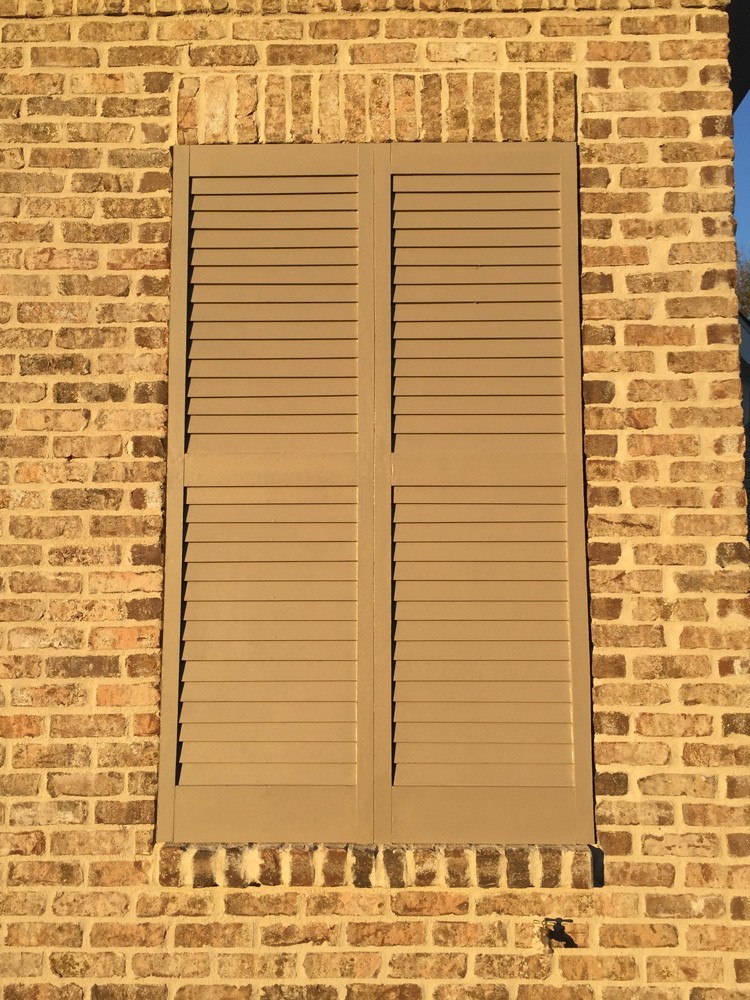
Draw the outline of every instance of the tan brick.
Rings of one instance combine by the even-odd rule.
[[[608,34],[612,23],[611,17],[605,16],[581,16],[578,12],[575,16],[550,16],[541,18],[540,26],[542,35],[553,37],[581,36],[586,37]]]
[[[380,23],[376,18],[350,18],[329,18],[322,20],[314,20],[309,23],[309,31],[310,37],[317,40],[322,39],[347,39],[372,37],[378,34]],[[390,28],[396,31],[416,22],[395,21],[386,23],[386,37],[405,37],[405,34],[392,34]],[[424,32],[424,22],[417,21],[415,31],[418,35]]]
[[[673,834],[655,835],[649,834],[641,836],[641,846],[642,852],[645,856],[706,857],[715,857],[721,853],[721,846],[718,836],[714,834],[689,834]]]
[[[597,814],[601,822],[611,825],[638,826],[667,826],[672,824],[674,819],[674,808],[667,802],[661,802],[645,801],[640,803],[609,800],[603,800],[598,807]]]
[[[113,886],[118,887],[148,884],[150,863],[143,861],[122,861],[108,860],[104,862],[92,862],[89,867],[89,881],[92,886]]]
[[[338,48],[333,44],[316,44],[304,45],[282,44],[272,44],[267,46],[266,55],[268,64],[272,66],[289,65],[311,65],[330,64],[336,62]],[[352,45],[352,55],[356,47]],[[381,62],[375,58],[374,62]]]
[[[0,834],[0,856],[6,857],[14,855],[25,856],[45,854],[46,840],[42,831],[14,831]]]
[[[442,953],[436,954],[412,952],[395,955],[390,959],[388,976],[392,978],[447,979],[462,978],[466,975],[467,965],[467,956],[463,954]]]
[[[445,984],[436,987],[434,991],[434,1000],[508,1000],[509,995],[506,986],[499,984],[488,984],[484,983],[475,985],[463,984]]]
[[[59,46],[32,46],[30,51],[31,65],[35,67],[55,66],[66,67],[75,67],[98,66],[99,62],[97,50],[91,47],[64,45]]]
[[[353,984],[346,987],[346,1000],[422,1000],[424,995],[422,987],[416,984],[401,984],[397,985],[383,984]],[[334,1000],[333,997],[325,995],[318,997],[317,994],[315,998],[310,997],[309,1000]],[[282,1000],[281,997],[268,996],[267,1000]],[[308,1000],[305,996],[300,995],[299,1000]]]
[[[258,52],[255,46],[242,44],[214,45],[202,45],[196,44],[189,47],[189,61],[191,66],[253,66],[258,60]],[[275,63],[269,53],[269,64]]]
[[[252,994],[252,985],[240,986],[220,985],[210,986],[204,985],[192,985],[179,987],[175,995],[176,1000],[251,1000]]]
[[[638,969],[635,959],[631,957],[579,956],[560,955],[560,971],[565,979],[577,981],[593,981],[602,979],[607,980],[624,981],[637,979]]]
[[[723,916],[725,911],[725,901],[720,895],[676,894],[662,895],[646,894],[646,915],[661,918],[719,918]]]
[[[468,912],[469,903],[466,894],[458,892],[447,893],[424,891],[404,891],[398,893],[394,893],[391,899],[391,906],[394,913],[398,915],[421,916],[452,914],[460,915]]]
[[[744,928],[739,928],[716,925],[697,925],[687,928],[686,936],[688,949],[696,951],[734,951],[743,952],[744,946],[741,942]]]
[[[552,967],[552,957],[548,955],[517,955],[483,954],[476,955],[475,964],[475,974],[481,979],[499,979],[505,981],[515,979],[527,980],[532,979],[542,980],[548,977]]]
[[[513,17],[505,14],[501,17],[487,17],[477,16],[467,20],[461,25],[461,36],[466,37],[483,37],[498,38],[523,37],[531,31],[531,23],[527,18]],[[432,24],[423,21],[425,27],[429,26],[430,34],[434,31]]]
[[[347,929],[347,939],[350,945],[384,947],[420,945],[426,943],[426,928],[424,923],[418,921],[400,922],[349,922]]]
[[[686,16],[664,14],[666,15],[649,15],[623,16],[621,23],[621,29],[624,34],[648,35],[669,34],[688,34],[691,26],[690,18]]]
[[[377,976],[383,962],[382,956],[375,952],[335,952],[333,953],[310,953],[305,956],[303,964],[306,975],[311,979],[331,979],[348,978],[365,979]]]
[[[314,944],[337,944],[340,929],[333,924],[318,922],[312,922],[307,924],[274,924],[264,926],[261,930],[260,940],[262,945],[273,947],[286,946],[303,943]]]
[[[641,89],[645,88],[656,89],[681,88],[688,80],[688,70],[686,66],[652,67],[626,67],[619,70],[619,75],[625,88]]]
[[[5,943],[14,948],[33,947],[81,947],[83,940],[83,932],[79,924],[70,922],[66,923],[25,923],[12,923],[8,924]]]
[[[255,980],[274,979],[295,979],[298,973],[297,957],[295,953],[278,952],[272,955],[258,954],[220,954],[218,962],[219,975],[223,978],[230,979],[242,978]],[[291,985],[261,987],[262,995],[273,996],[275,991],[279,991],[279,1000],[283,1000],[288,990],[296,997],[308,995],[314,1000],[320,991],[324,997],[334,1000],[335,995],[331,996],[331,988],[318,984],[305,986]]]
[[[607,867],[609,884],[621,886],[640,886],[644,887],[657,886],[671,887],[674,883],[675,871],[672,864],[626,862],[611,862]]]
[[[690,135],[690,122],[685,118],[663,116],[653,117],[640,116],[636,117],[627,117],[623,116],[618,120],[617,134],[625,138],[639,138],[643,137],[654,138],[670,137],[675,138],[685,138]]]
[[[59,855],[113,855],[125,853],[129,845],[129,839],[125,832],[97,830],[92,832],[88,831],[74,830],[76,831],[55,832],[51,834],[50,846],[52,853]]]
[[[180,54],[178,49],[168,46],[146,45],[136,45],[132,46],[113,46],[108,49],[108,67],[146,66],[151,67],[157,65],[173,66],[177,64]]]
[[[517,42],[506,42],[506,52],[510,62],[533,63],[568,63],[572,62],[573,46],[568,42]]]
[[[306,904],[306,912],[310,915],[332,914],[346,916],[365,916],[382,915],[386,912],[387,896],[383,893],[372,890],[366,894],[352,891],[319,892],[307,899]],[[281,898],[289,901],[284,905],[293,907],[279,912],[295,913],[296,897],[285,896]],[[274,903],[257,900],[254,905],[261,907]]]
[[[90,953],[60,952],[53,952],[49,959],[51,969],[57,977],[77,979],[83,978],[95,978],[124,975],[125,965],[124,956],[109,952]]]
[[[92,926],[90,934],[90,939],[92,947],[149,947],[162,947],[166,934],[166,925],[153,923],[145,924],[99,923]]]

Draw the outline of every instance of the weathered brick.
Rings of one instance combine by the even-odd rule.
[[[347,940],[349,944],[356,946],[384,947],[421,945],[426,943],[426,928],[423,922],[412,921],[407,923],[367,922],[350,922],[347,928]]]
[[[335,62],[337,53],[337,46],[333,44],[313,44],[305,45],[283,44],[271,44],[267,46],[266,57],[269,65],[292,65],[299,66],[303,65],[328,64]],[[352,51],[352,60],[356,62],[354,45]]]
[[[0,495],[3,634],[3,734],[10,739],[1,780],[11,889],[0,901],[12,957],[0,968],[12,1000],[136,1000],[449,1000],[641,1000],[735,1000],[731,965],[715,955],[739,947],[748,885],[747,782],[748,564],[740,480],[743,474],[736,324],[726,13],[705,0],[616,3],[611,0],[434,0],[394,5],[267,0],[232,11],[191,5],[178,17],[89,6],[48,16],[8,3],[2,37],[0,192],[0,289],[10,294],[0,305]],[[565,892],[559,884],[588,885],[590,855],[551,847],[212,847],[163,847],[158,874],[152,844],[162,550],[171,144],[420,140],[430,142],[578,141],[581,156],[587,480],[599,831],[609,893]],[[538,915],[574,916],[578,952],[542,953]],[[513,887],[488,910],[472,887]],[[750,982],[750,966],[737,959],[736,982]],[[50,831],[17,824],[60,820]]]
[[[263,946],[270,947],[276,947],[300,944],[311,944],[315,945],[328,944],[337,944],[339,935],[339,931],[337,925],[319,922],[304,924],[273,924],[262,927],[260,933],[260,941]]]

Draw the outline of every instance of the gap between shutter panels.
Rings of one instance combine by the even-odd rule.
[[[403,786],[569,786],[573,783],[568,628],[565,491],[551,478],[541,486],[526,484],[520,467],[510,486],[484,486],[479,469],[490,459],[516,463],[520,455],[564,449],[564,407],[559,178],[466,176],[443,179],[428,175],[394,176],[394,452],[435,451],[435,470],[421,483],[403,462],[405,486],[398,479],[394,488],[395,667],[394,672],[395,784]],[[451,462],[451,450],[474,453],[476,468],[464,477],[466,485],[439,485],[439,467]]]

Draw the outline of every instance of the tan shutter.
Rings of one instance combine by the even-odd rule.
[[[203,841],[584,842],[592,838],[588,639],[583,524],[575,147],[567,145],[396,146],[207,147],[177,150],[170,388],[165,660],[158,830],[161,839]]]
[[[581,841],[591,837],[590,743],[587,716],[589,670],[583,524],[575,147],[557,146],[392,147],[393,446],[392,467],[394,638],[392,836],[395,841],[514,842]]]
[[[177,703],[177,760],[162,763],[163,791],[173,782],[174,814],[160,808],[160,835],[170,840],[370,840],[371,823],[371,661],[367,628],[358,635],[357,599],[371,603],[366,569],[370,547],[363,545],[364,593],[358,593],[358,534],[371,524],[371,473],[362,484],[361,467],[371,466],[370,421],[366,419],[363,449],[358,449],[358,358],[366,364],[371,341],[367,281],[364,307],[359,306],[358,279],[364,248],[359,233],[373,199],[359,179],[363,153],[355,147],[280,147],[244,150],[205,148],[177,151],[176,184],[189,192],[189,280],[176,283],[170,376],[170,454],[167,629],[182,615],[182,634],[165,635],[165,655],[181,679],[164,697]],[[190,301],[186,318],[179,317],[179,296]],[[184,555],[182,593],[175,569]],[[180,354],[187,327],[187,358]],[[179,413],[187,399],[184,427]],[[188,216],[185,203],[174,214]]]

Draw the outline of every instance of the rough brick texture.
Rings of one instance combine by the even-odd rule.
[[[732,151],[724,0],[184,0],[0,0],[0,519],[1,523],[0,664],[0,843],[3,1000],[637,1000],[744,1000],[750,996],[747,923],[750,918],[750,742],[750,636],[732,218]],[[154,845],[153,828],[158,719],[171,146],[180,143],[574,140],[580,149],[584,377],[598,822],[606,888],[597,888],[599,857],[566,847],[399,847]],[[577,954],[544,947],[542,917],[569,917]]]

